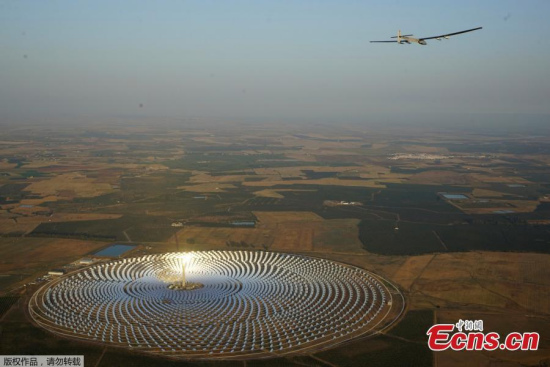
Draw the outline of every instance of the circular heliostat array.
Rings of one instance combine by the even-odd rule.
[[[331,345],[368,333],[385,324],[384,320],[391,307],[391,293],[383,281],[365,270],[327,260],[283,253],[243,251],[206,251],[200,252],[152,255],[97,264],[65,276],[42,287],[32,298],[29,307],[31,315],[38,324],[58,334],[184,358],[246,358],[265,357],[325,348]]]

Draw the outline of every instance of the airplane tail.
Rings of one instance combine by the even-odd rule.
[[[398,44],[401,44],[401,30],[398,30],[397,36],[397,40]]]

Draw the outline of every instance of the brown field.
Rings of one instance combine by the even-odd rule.
[[[307,178],[303,170],[307,170],[317,172],[323,172],[344,173],[348,172],[352,173],[356,173],[363,178],[402,178],[404,174],[392,174],[390,168],[385,166],[365,164],[360,166],[346,167],[320,166],[281,167],[275,168],[260,168],[254,169],[256,176],[275,177],[300,177]]]
[[[323,252],[355,251],[363,252],[362,245],[358,239],[357,219],[342,219],[326,220],[311,212],[253,212],[258,219],[257,228],[237,228],[217,227],[213,228],[203,227],[185,227],[176,234],[181,248],[204,249],[218,248],[223,249],[231,248],[226,243],[231,242],[238,243],[242,242],[253,245],[258,249],[265,249],[296,252],[318,251]],[[176,243],[175,235],[168,241],[173,247]]]
[[[0,239],[0,256],[3,260],[0,263],[0,273],[16,270],[21,271],[31,268],[36,264],[61,263],[65,263],[76,260],[77,256],[82,256],[105,245],[104,242],[78,240],[70,239],[40,238],[11,238],[5,237]]]
[[[104,246],[104,242],[87,241],[68,239],[42,238],[30,238],[0,237],[0,274],[9,274],[16,275],[15,282],[28,282],[33,280],[37,277],[45,274],[49,270],[66,264],[76,260],[80,257]]]
[[[451,171],[427,171],[425,172],[418,173],[410,176],[408,182],[416,184],[430,184],[453,185],[470,185],[475,183],[475,179],[471,175],[459,173]]]
[[[222,223],[226,224],[233,221],[242,220],[247,220],[250,218],[246,217],[240,217],[237,215],[215,215],[211,216],[207,215],[203,215],[199,216],[193,217],[193,222],[210,223]],[[153,212],[149,212],[149,215],[154,215],[158,213]]]
[[[502,176],[494,173],[485,175],[481,174],[474,173],[470,175],[479,182],[488,183],[495,183],[518,184],[527,184],[531,183],[531,182],[521,177],[513,176]]]
[[[78,221],[94,220],[109,219],[117,219],[123,216],[121,214],[117,214],[95,213],[54,213],[48,219],[48,221],[55,222]]]
[[[539,204],[539,201],[529,200],[504,200],[492,199],[487,203],[487,207],[468,207],[471,201],[451,201],[451,204],[468,214],[490,214],[496,211],[501,210],[511,210],[517,213],[527,213],[532,212],[536,209]]]
[[[6,218],[2,217],[4,218],[0,218],[0,234],[18,233],[25,234],[30,232],[40,224],[40,221],[33,220],[36,217],[24,217],[20,218],[16,221],[10,218]]]
[[[285,156],[291,159],[293,159],[304,162],[316,162],[316,160],[315,156],[309,153],[301,152],[291,152],[286,152]]]
[[[518,184],[529,184],[530,182],[522,177],[512,176],[503,176],[486,169],[487,174],[473,173],[462,173],[453,171],[451,166],[448,171],[443,171],[435,170],[422,172],[408,176],[408,183],[423,184],[459,185],[473,186],[474,187],[485,184],[495,183]],[[481,167],[473,166],[472,169],[478,170],[485,170]],[[423,164],[418,164],[414,167],[421,167]]]
[[[392,277],[392,280],[398,284],[404,289],[410,291],[411,286],[414,282],[422,273],[426,267],[435,256],[436,255],[424,255],[420,256],[409,257],[399,268]]]
[[[358,220],[352,219],[341,219],[325,220],[316,214],[309,212],[253,212],[258,219],[258,227],[264,229],[268,230],[273,233],[274,237],[272,245],[272,250],[291,251],[353,251],[361,250],[362,245],[358,239],[358,235],[357,228]]]
[[[435,147],[423,145],[407,145],[403,147],[405,151],[413,152],[422,153],[441,154],[448,153],[448,152],[447,148],[441,147]]]
[[[227,243],[230,241],[235,242],[242,242],[253,245],[257,248],[261,248],[262,243],[270,246],[272,242],[271,231],[267,230],[252,228],[238,228],[216,227],[212,228],[204,227],[187,227],[177,232],[177,239],[181,250],[197,250],[220,249],[228,249]],[[176,248],[176,237],[172,236],[168,242],[171,247]]]
[[[276,226],[274,240],[271,246],[272,250],[283,251],[310,251],[314,249],[313,239],[316,227],[316,226],[307,222],[307,224],[296,222],[282,222],[280,227]]]
[[[98,183],[107,183],[111,185],[115,185],[119,184],[123,171],[118,169],[103,169],[97,171],[97,177],[95,178],[95,182]]]
[[[264,189],[266,190],[261,190],[253,192],[254,195],[259,197],[280,198],[285,198],[283,197],[285,196],[280,193],[289,192],[304,192],[308,191],[312,192],[317,190],[310,190],[288,189],[278,189],[274,190],[270,189]]]
[[[508,194],[496,191],[483,189],[477,188],[475,188],[472,193],[473,196],[478,197],[487,197],[496,198],[501,197],[505,195],[510,195]]]
[[[254,195],[260,197],[274,198],[281,199],[285,197],[279,193],[282,190],[276,190],[264,189],[266,190],[261,190],[253,192]]]
[[[243,182],[243,186],[260,187],[269,187],[279,185],[294,185],[298,184],[309,185],[331,185],[355,187],[364,187],[381,188],[385,188],[385,185],[380,184],[378,181],[356,180],[349,180],[333,178],[326,178],[324,179],[298,180],[273,180],[255,181]]]
[[[356,170],[359,174],[359,177],[367,179],[383,179],[386,183],[390,180],[394,180],[401,181],[407,178],[409,175],[392,173],[389,168],[378,166],[365,166],[360,169]]]
[[[371,147],[371,149],[375,149],[375,150],[387,148],[388,146],[388,144],[384,143],[373,143]]]
[[[93,171],[98,169],[101,167],[98,165],[88,165],[72,163],[64,163],[60,161],[53,162],[49,161],[33,161],[26,164],[25,167],[31,169],[38,169],[42,172],[47,173],[60,173],[58,174],[67,173],[73,173],[76,171],[82,171],[89,170]]]
[[[18,206],[17,204],[17,206],[10,208],[10,213],[13,214],[26,216],[43,215],[48,215],[50,214],[45,214],[50,212],[51,211],[47,207],[35,206],[28,208],[30,207],[26,207]]]
[[[69,173],[65,174],[61,174],[51,178],[39,181],[32,182],[26,189],[27,190],[44,197],[58,194],[62,191],[70,191],[77,197],[92,197],[102,195],[113,191],[110,184],[104,183],[97,183],[92,179],[88,178],[84,175],[79,173]]]
[[[189,183],[197,184],[210,183],[218,183],[237,182],[241,182],[245,180],[249,176],[243,175],[226,175],[212,176],[207,173],[199,171],[193,171],[190,180],[189,178]]]
[[[312,212],[293,212],[290,211],[286,212],[252,212],[258,218],[259,224],[264,225],[272,226],[273,224],[277,224],[285,222],[297,222],[310,221],[314,222],[323,221],[324,219],[318,215]]]
[[[458,304],[470,307],[496,307],[550,314],[550,270],[547,265],[550,260],[550,255],[477,252],[475,253],[443,254],[437,254],[416,280],[411,288],[412,297],[410,305],[414,308],[418,301],[421,309],[424,305],[423,297],[427,296],[443,304],[454,305]]]
[[[358,237],[358,229],[359,219],[333,219],[329,220],[323,220],[315,230],[313,240],[313,251],[320,251],[329,253],[334,252],[345,252],[364,253],[363,246]]]
[[[346,149],[359,148],[363,143],[360,141],[346,141],[344,140],[355,139],[348,137],[336,137],[332,136],[331,139],[340,139],[345,141],[327,141],[311,140],[292,136],[284,139],[281,141],[284,145],[289,146],[294,146],[298,145],[302,146],[305,151],[311,150],[313,152],[317,152],[327,150],[332,152],[336,152],[340,149]],[[326,138],[326,136],[322,137],[321,135],[315,136],[308,134],[309,137],[314,138]]]
[[[205,193],[220,192],[225,192],[225,189],[236,189],[237,187],[231,184],[217,183],[203,183],[205,184],[190,185],[180,186],[176,188],[191,192]]]
[[[256,176],[264,177],[268,178],[291,177],[306,177],[302,170],[312,170],[319,167],[315,166],[303,166],[301,167],[288,167],[266,168],[257,168],[253,170]]]
[[[20,202],[20,204],[29,205],[39,205],[43,203],[48,202],[57,201],[59,197],[52,195],[49,196],[46,196],[42,198],[38,199],[22,199]]]
[[[11,169],[15,167],[16,167],[17,164],[13,163],[10,163],[5,160],[1,160],[0,163],[0,169]]]

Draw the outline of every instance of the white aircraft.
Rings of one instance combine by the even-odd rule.
[[[402,35],[399,29],[397,36],[391,37],[392,38],[396,38],[396,40],[380,41],[369,41],[372,43],[393,43],[404,44],[417,43],[421,45],[427,45],[426,40],[433,39],[440,40],[444,39],[448,39],[452,36],[478,30],[483,28],[481,27],[471,29],[457,32],[430,37],[414,38],[412,34]]]

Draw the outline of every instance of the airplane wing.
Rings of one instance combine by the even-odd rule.
[[[462,31],[446,34],[430,37],[424,37],[420,38],[420,40],[439,39],[446,37],[452,36],[469,32],[481,29],[483,28],[481,27],[471,29]]]
[[[396,40],[389,40],[385,41],[369,41],[372,43],[395,43],[398,41]]]

